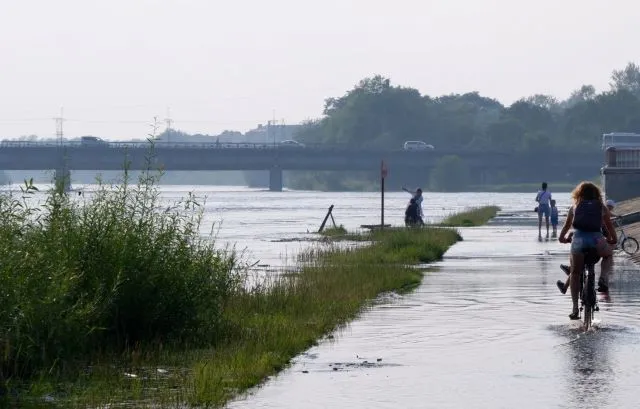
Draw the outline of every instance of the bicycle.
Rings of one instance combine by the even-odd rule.
[[[635,254],[640,248],[638,241],[634,238],[626,235],[622,226],[618,221],[620,219],[616,217],[613,221],[615,228],[620,231],[618,238],[618,243],[616,246],[616,250],[621,250],[630,255]]]
[[[580,313],[584,312],[583,321],[584,331],[588,330],[592,325],[594,313],[599,311],[599,309],[595,285],[595,265],[599,262],[601,258],[598,254],[596,248],[589,248],[584,250],[583,249],[584,261],[584,265],[582,274],[580,274],[580,281],[579,298],[581,303],[579,311]],[[567,243],[571,243],[573,235],[572,232],[567,238]]]

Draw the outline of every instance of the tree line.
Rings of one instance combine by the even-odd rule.
[[[363,79],[343,96],[326,98],[322,117],[305,123],[295,136],[299,141],[310,143],[334,143],[394,149],[400,149],[406,140],[422,140],[442,150],[490,150],[501,149],[535,155],[549,151],[594,152],[601,149],[601,137],[603,133],[640,131],[640,67],[631,61],[625,68],[613,71],[610,80],[610,88],[598,93],[593,85],[586,84],[573,91],[567,99],[559,100],[552,95],[538,94],[522,98],[507,106],[492,98],[481,95],[477,92],[444,95],[436,97],[422,94],[415,88],[393,85],[390,79],[379,75]],[[329,177],[329,172],[289,177],[293,187],[309,188],[309,181],[314,180],[323,186]],[[524,182],[527,176],[535,177],[533,170],[521,169],[521,175],[517,172],[499,176],[500,182]],[[446,186],[446,180],[434,180],[433,175],[422,175],[424,181]],[[446,178],[448,172],[441,170],[437,178]],[[448,170],[456,160],[450,157],[447,161]],[[453,168],[459,170],[462,163]]]

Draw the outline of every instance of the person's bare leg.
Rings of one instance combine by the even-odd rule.
[[[539,234],[539,238],[541,238],[542,219],[542,212],[538,211],[538,218]]]
[[[573,306],[572,313],[577,313],[579,310],[578,303],[579,299],[580,283],[580,275],[582,272],[584,265],[584,258],[583,254],[571,253],[571,267],[570,282],[571,294]]]
[[[549,220],[549,216],[547,215],[545,216],[546,228],[546,238],[549,238],[549,229],[550,225]]]
[[[610,257],[606,257],[602,258],[601,264],[601,268],[600,279],[604,284],[608,286],[609,282],[610,273],[611,273],[613,266],[613,256],[608,256]]]

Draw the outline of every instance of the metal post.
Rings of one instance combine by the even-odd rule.
[[[385,165],[384,160],[381,160],[381,223],[380,228],[383,229],[384,227],[384,196],[385,186],[384,188],[385,179],[387,175],[387,169]]]
[[[383,177],[385,176],[381,177],[381,224],[380,228],[383,229],[384,227],[384,184],[385,178]]]

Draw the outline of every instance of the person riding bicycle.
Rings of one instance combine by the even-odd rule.
[[[608,292],[609,277],[613,269],[613,255],[608,256],[602,256],[600,276],[598,282],[598,292],[602,292],[604,293]],[[565,294],[570,284],[570,278],[567,278],[566,282],[558,281],[557,285],[562,294]],[[616,216],[612,212],[616,204],[613,200],[609,199],[606,202],[606,206],[610,213],[612,218]],[[569,277],[570,271],[570,264],[568,265],[561,264],[560,267]],[[608,237],[608,233],[605,225],[603,224],[601,228],[604,237]],[[615,245],[611,249],[613,253]],[[614,236],[615,232],[613,232]]]
[[[572,312],[568,317],[573,320],[579,318],[578,300],[579,296],[580,276],[584,267],[584,251],[591,249],[595,249],[601,257],[611,255],[611,248],[607,243],[612,245],[618,243],[610,216],[610,212],[603,203],[602,195],[598,187],[590,182],[581,182],[572,192],[573,205],[570,209],[559,237],[559,243],[571,243],[571,265],[570,284],[573,307]],[[572,226],[574,230],[572,238],[567,239],[567,233]],[[607,238],[603,235],[601,228],[604,223],[607,231]]]

